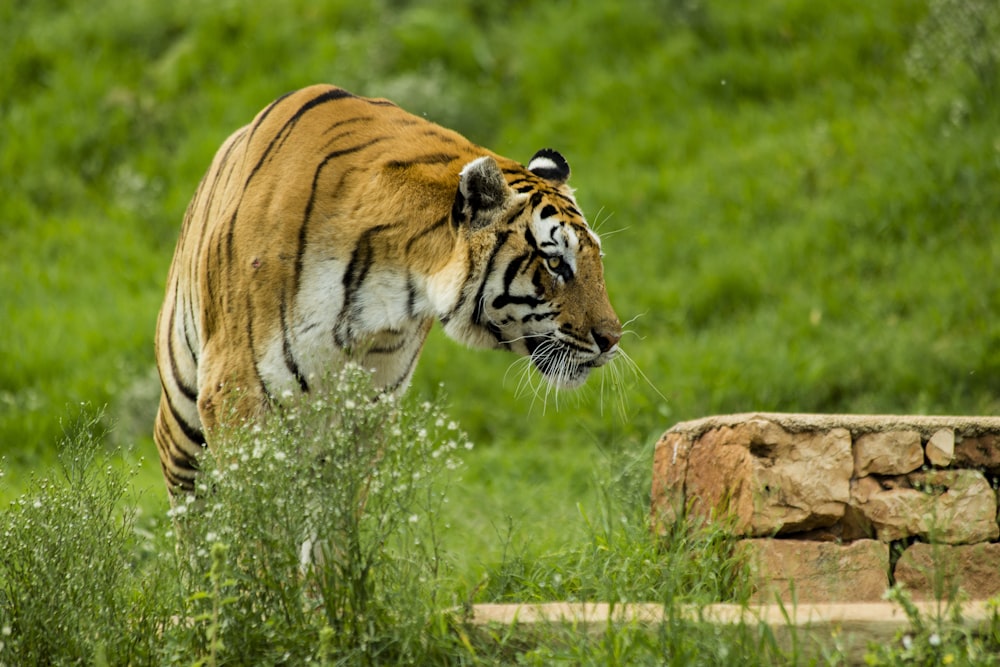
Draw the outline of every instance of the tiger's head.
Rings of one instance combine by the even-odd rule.
[[[609,300],[604,281],[600,238],[590,229],[566,184],[571,171],[565,159],[557,152],[546,148],[535,154],[526,167],[486,155],[468,163],[461,172],[451,218],[459,235],[465,239],[469,257],[469,272],[461,298],[469,310],[462,322],[445,321],[446,332],[471,345],[503,349],[530,356],[532,363],[550,383],[560,388],[580,387],[593,368],[606,364],[617,355],[622,326]]]

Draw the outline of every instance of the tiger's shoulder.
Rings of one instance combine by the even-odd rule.
[[[247,180],[261,173],[280,176],[285,193],[308,196],[325,185],[342,199],[403,205],[410,215],[425,209],[430,216],[440,212],[442,205],[450,202],[458,183],[461,168],[476,158],[490,155],[507,172],[525,172],[521,165],[473,143],[457,132],[406,111],[388,99],[363,97],[331,85],[318,84],[292,92],[278,99],[261,111],[250,125],[240,130]],[[287,183],[299,183],[298,193],[288,193]],[[344,170],[343,163],[353,164]]]

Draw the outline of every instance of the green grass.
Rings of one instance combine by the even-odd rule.
[[[513,553],[533,581],[535,568],[564,568],[591,539],[605,488],[619,471],[629,470],[628,515],[646,511],[652,445],[676,420],[746,410],[1000,414],[1000,236],[995,233],[1000,205],[1000,13],[989,0],[849,1],[832,8],[809,1],[580,3],[393,2],[253,3],[51,2],[0,5],[0,300],[0,455],[5,473],[0,498],[14,500],[57,465],[55,444],[74,427],[80,404],[104,405],[113,466],[136,470],[129,492],[143,521],[164,515],[167,505],[149,432],[157,399],[151,336],[183,209],[221,140],[276,96],[310,82],[335,82],[361,94],[385,96],[508,156],[525,160],[543,145],[557,147],[569,158],[579,201],[604,238],[608,292],[630,331],[623,345],[643,373],[618,392],[599,388],[599,373],[583,391],[543,402],[518,394],[508,355],[463,349],[434,331],[413,382],[416,397],[435,396],[443,384],[449,411],[476,444],[452,493],[450,522],[463,539],[455,570],[472,582]]]
[[[843,664],[845,647],[832,635],[819,655],[806,648],[815,637],[778,641],[771,627],[759,624],[712,625],[689,612],[714,601],[747,604],[751,590],[737,542],[721,525],[679,521],[658,537],[651,530],[648,514],[633,499],[642,482],[632,466],[618,462],[599,480],[598,503],[581,514],[581,538],[559,550],[532,554],[535,543],[516,536],[513,521],[499,529],[500,557],[469,578],[467,530],[456,523],[455,495],[469,450],[463,433],[438,405],[414,400],[356,401],[372,389],[365,372],[349,368],[334,377],[330,391],[318,391],[251,428],[234,428],[220,435],[214,451],[202,460],[201,498],[187,497],[165,516],[144,516],[129,493],[135,472],[122,472],[101,449],[101,414],[84,412],[60,445],[59,468],[51,478],[39,478],[0,515],[0,664],[156,664],[477,665],[514,664],[710,665]],[[902,590],[891,592],[907,612],[912,628],[908,643],[868,647],[867,664],[996,664],[1000,619],[978,634],[962,628],[960,605],[942,605],[941,615],[922,616]],[[663,606],[661,623],[615,622],[591,632],[559,623],[519,628],[475,625],[469,615],[473,603],[534,601],[654,602]],[[304,538],[314,546],[303,553]]]

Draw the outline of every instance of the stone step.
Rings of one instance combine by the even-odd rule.
[[[769,626],[780,648],[788,653],[795,646],[800,658],[807,659],[828,655],[834,645],[842,650],[849,664],[864,664],[864,656],[870,642],[888,646],[903,632],[912,630],[911,621],[901,606],[891,602],[780,605],[774,604],[744,606],[729,604],[718,604],[702,606],[682,605],[667,611],[663,605],[644,603],[612,604],[604,603],[571,603],[554,602],[531,604],[474,604],[470,621],[475,625],[488,626],[501,625],[530,636],[554,624],[566,625],[579,632],[600,633],[606,630],[609,622],[645,626],[654,629],[669,618],[722,625]],[[959,626],[973,633],[989,633],[996,609],[982,600],[962,604]],[[955,627],[950,609],[936,602],[915,602],[914,606],[923,621],[933,626],[934,618]]]

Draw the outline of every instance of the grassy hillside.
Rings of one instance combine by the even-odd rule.
[[[581,3],[398,2],[168,3],[108,0],[94,3],[14,2],[0,7],[0,183],[0,313],[0,443],[10,491],[50,460],[56,439],[82,403],[108,406],[115,441],[154,458],[149,432],[157,394],[152,372],[152,330],[183,209],[220,141],[274,97],[309,82],[332,81],[362,94],[384,96],[514,158],[525,160],[539,147],[556,146],[570,159],[579,201],[605,237],[608,290],[629,330],[624,346],[643,374],[618,393],[598,376],[585,391],[541,400],[519,394],[510,356],[464,349],[434,333],[414,381],[414,391],[432,396],[442,384],[456,416],[478,446],[463,486],[481,514],[466,517],[488,539],[507,514],[537,526],[572,515],[608,469],[645,470],[652,441],[675,421],[714,413],[753,410],[998,414],[1000,410],[1000,238],[996,233],[1000,203],[1000,14],[992,2],[947,0],[840,3],[834,10],[810,1]],[[160,504],[155,465],[147,460],[148,477]]]
[[[656,549],[645,525],[652,443],[679,419],[748,410],[1000,414],[1000,7],[992,0],[844,0],[833,7],[809,0],[578,2],[288,0],[282,3],[124,0],[0,2],[0,501],[29,488],[55,503],[21,501],[0,519],[22,529],[2,565],[24,576],[25,586],[0,574],[37,621],[39,649],[60,643],[65,627],[133,628],[152,638],[194,600],[226,604],[214,559],[202,598],[171,581],[164,497],[150,432],[158,394],[151,347],[155,319],[184,208],[221,140],[279,94],[315,82],[334,82],[363,95],[383,96],[522,162],[542,147],[553,146],[568,156],[579,201],[604,239],[608,290],[629,332],[622,344],[639,369],[617,387],[604,369],[576,394],[519,393],[520,373],[511,356],[461,348],[434,331],[413,382],[417,400],[445,393],[451,414],[476,444],[437,518],[451,527],[434,546],[433,603],[538,598],[634,599],[647,591],[668,602],[740,598],[722,536],[692,536],[679,527],[665,551]],[[507,660],[624,664],[639,647],[651,662],[720,663],[736,652],[769,662],[764,636],[721,642],[710,629],[677,626],[645,646],[629,633],[538,651],[502,644]],[[139,469],[128,485],[98,464],[90,476],[69,476],[78,493],[38,478],[51,477],[57,444],[65,429],[88,451],[122,446],[122,467]],[[147,653],[175,663],[216,654],[215,631],[170,626],[171,641]],[[116,645],[98,632],[86,636],[89,648],[55,647],[96,662]],[[495,655],[462,635],[455,662],[490,664]],[[397,638],[458,640],[450,628],[413,628]],[[109,601],[95,598],[92,563],[105,565]],[[316,628],[288,641],[304,656],[314,655]],[[28,586],[57,572],[38,596]],[[267,528],[274,522],[264,506],[255,517]],[[141,507],[121,522],[115,507]],[[450,548],[440,572],[436,549]],[[93,421],[115,424],[106,437]],[[280,656],[285,638],[266,644]]]

